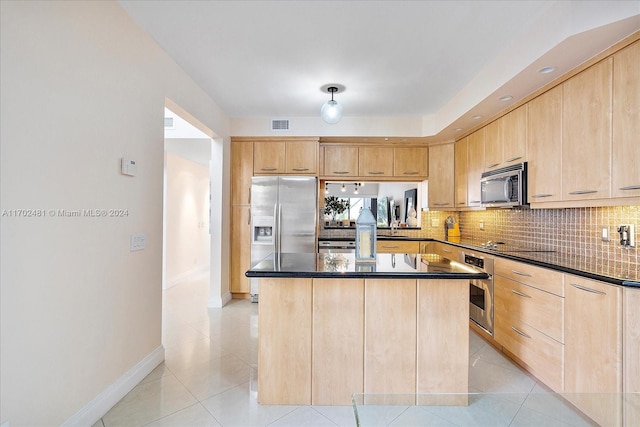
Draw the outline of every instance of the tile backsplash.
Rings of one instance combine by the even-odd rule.
[[[462,240],[475,242],[500,241],[512,246],[550,250],[566,255],[590,258],[600,263],[606,263],[617,268],[628,269],[640,275],[640,259],[638,246],[640,237],[640,206],[551,209],[497,209],[461,212],[421,211],[421,230],[398,229],[398,234],[407,236],[443,239],[445,235],[445,220],[452,215],[460,225]],[[620,224],[635,224],[635,233],[636,247],[627,249],[620,247],[617,229]],[[323,230],[321,236],[332,237],[354,234],[354,230]],[[607,228],[610,241],[601,241],[601,228]],[[389,234],[390,230],[379,230],[381,235]],[[485,230],[479,229],[482,222]]]

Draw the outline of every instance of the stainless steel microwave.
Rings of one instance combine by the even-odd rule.
[[[527,205],[527,163],[525,162],[482,173],[481,178],[481,202],[484,207],[511,207]]]

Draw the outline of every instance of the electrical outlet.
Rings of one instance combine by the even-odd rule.
[[[484,221],[480,221],[479,224],[479,228],[480,230],[484,230]]]
[[[433,218],[432,220],[431,218],[431,227],[435,227],[434,228],[439,226],[439,220],[437,218]]]
[[[609,242],[610,241],[609,236],[609,231],[607,227],[603,227],[601,230],[601,240],[605,242]]]
[[[144,233],[136,233],[138,234],[134,234],[130,235],[130,251],[135,251],[144,250],[146,246],[146,237]]]
[[[624,247],[635,247],[635,226],[630,224],[622,224],[616,229],[619,234],[620,240],[620,245]]]

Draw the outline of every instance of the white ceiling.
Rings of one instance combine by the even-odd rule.
[[[344,106],[344,117],[419,117],[423,124],[420,136],[452,137],[454,127],[470,128],[475,124],[467,117],[476,113],[489,117],[636,30],[640,29],[640,1],[275,1],[139,1],[119,0],[123,7],[157,42],[211,97],[231,119],[318,117],[321,105],[331,96],[321,90],[328,84],[337,83],[347,88],[334,97]],[[541,76],[536,70],[545,65],[556,65],[559,71],[549,76]],[[512,95],[514,99],[505,103],[496,100],[503,95]]]

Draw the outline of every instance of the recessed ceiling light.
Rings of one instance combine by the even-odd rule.
[[[471,119],[476,120],[480,119],[483,117],[480,115],[475,115],[471,117]]]
[[[548,74],[553,72],[556,71],[557,68],[554,66],[546,66],[548,67],[544,67],[538,70],[540,74]]]
[[[508,101],[513,99],[514,98],[510,95],[506,95],[501,97],[500,96],[499,100],[505,102],[503,101]]]
[[[453,129],[457,132],[461,131],[464,129],[462,128],[458,127],[460,128],[457,128]]]

